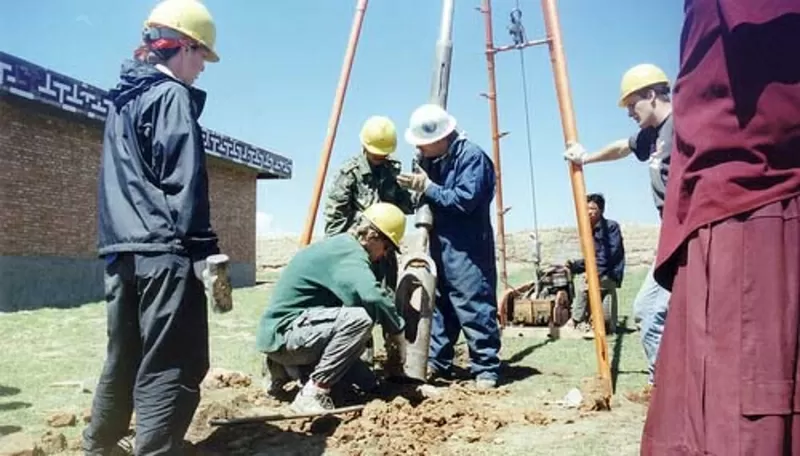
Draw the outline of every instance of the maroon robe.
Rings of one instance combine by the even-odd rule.
[[[685,23],[681,39],[681,68],[675,85],[674,106],[675,138],[659,246],[655,279],[673,292],[656,368],[656,379],[642,441],[641,455],[800,455],[800,395],[798,365],[800,314],[800,121],[800,0],[685,0]]]

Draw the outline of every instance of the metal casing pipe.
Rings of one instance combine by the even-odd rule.
[[[404,372],[407,377],[421,381],[426,381],[430,343],[430,338],[435,301],[437,271],[434,261],[426,254],[415,254],[404,260],[401,267],[402,273],[399,278],[395,298],[395,303],[399,312],[406,322],[405,331],[405,337],[407,342],[405,355]]]
[[[454,0],[443,0],[443,5],[441,22],[440,27],[440,34],[436,46],[435,62],[431,90],[431,102],[437,104],[446,109],[447,104],[453,44],[452,39],[453,18],[454,4]]]

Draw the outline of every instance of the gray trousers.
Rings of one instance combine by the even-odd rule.
[[[199,386],[209,367],[208,312],[203,284],[195,274],[191,258],[177,255],[157,254],[120,254],[108,260],[105,273],[105,290],[107,302],[107,332],[108,336],[106,360],[93,401],[90,425],[83,431],[83,446],[86,455],[107,455],[115,444],[127,434],[132,412],[136,410],[135,455],[181,455],[183,439],[200,399]]]
[[[618,285],[616,281],[606,276],[600,277],[600,290],[605,321],[608,323],[612,323],[612,327],[616,327],[617,309],[618,304],[617,289]],[[577,323],[588,322],[590,316],[587,285],[581,280],[575,285],[575,296],[572,303],[572,319]]]
[[[284,334],[285,342],[284,347],[278,351],[267,353],[269,360],[286,367],[310,367],[312,370],[309,378],[317,384],[329,388],[341,380],[362,354],[371,335],[373,321],[364,308],[358,307],[342,307],[338,308],[316,308],[307,310],[294,320]]]

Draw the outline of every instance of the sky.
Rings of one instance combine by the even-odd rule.
[[[295,168],[291,180],[260,180],[257,186],[257,231],[259,235],[298,234],[304,230],[355,9],[356,1],[334,0],[204,0],[216,21],[219,63],[209,64],[195,84],[209,94],[201,125],[291,158]],[[673,81],[678,69],[678,49],[682,18],[682,2],[626,0],[562,0],[557,2],[579,140],[590,151],[635,133],[637,126],[617,104],[620,78],[629,67],[646,61],[661,66]],[[402,139],[411,112],[429,98],[442,3],[434,0],[372,1],[367,7],[326,178],[324,193],[342,162],[361,151],[357,136],[362,123],[372,114],[392,117],[398,129],[398,149],[394,156],[408,172],[415,150]],[[496,56],[497,98],[500,130],[510,132],[500,143],[502,181],[506,232],[533,228],[534,203],[540,228],[577,225],[568,170],[562,155],[564,141],[548,49],[540,45],[524,50],[536,199],[532,196],[519,51],[502,52]],[[5,2],[0,20],[0,50],[107,90],[117,82],[120,64],[139,43],[142,23],[157,0],[29,0]],[[483,15],[476,10],[480,0],[455,0],[453,49],[448,108],[468,136],[492,156],[489,103],[481,95],[488,87]],[[631,156],[616,162],[587,165],[584,169],[587,192],[603,192],[607,201],[606,216],[623,223],[654,224],[659,222],[650,191],[647,166]],[[492,1],[495,46],[512,43],[506,28],[517,0]],[[540,1],[519,1],[528,40],[545,38]],[[313,231],[321,232],[323,195]]]

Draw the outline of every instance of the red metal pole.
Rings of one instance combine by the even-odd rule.
[[[609,404],[612,391],[611,376],[600,290],[594,244],[588,213],[585,184],[582,167],[569,161],[569,169],[581,245],[586,267],[585,275],[587,280],[589,301],[595,336],[595,345],[598,364],[598,372],[603,383],[604,393]],[[577,130],[567,72],[566,61],[555,0],[541,0],[542,4],[552,63],[565,143],[569,144],[577,141]]]
[[[326,139],[323,146],[321,160],[319,164],[315,185],[312,196],[312,201],[308,211],[304,232],[301,239],[301,245],[305,246],[310,243],[323,188],[332,149],[336,135],[349,80],[353,62],[360,34],[368,0],[358,0],[343,64],[331,114],[329,120]]]
[[[489,102],[492,137],[492,144],[496,182],[496,193],[497,231],[496,236],[500,259],[500,278],[503,288],[508,288],[506,264],[506,254],[504,220],[505,209],[503,202],[500,146],[499,141],[502,135],[498,132],[498,112],[496,100],[496,93],[495,66],[491,9],[491,0],[482,0],[481,11],[484,15],[486,40],[486,53],[489,90],[485,95]]]

